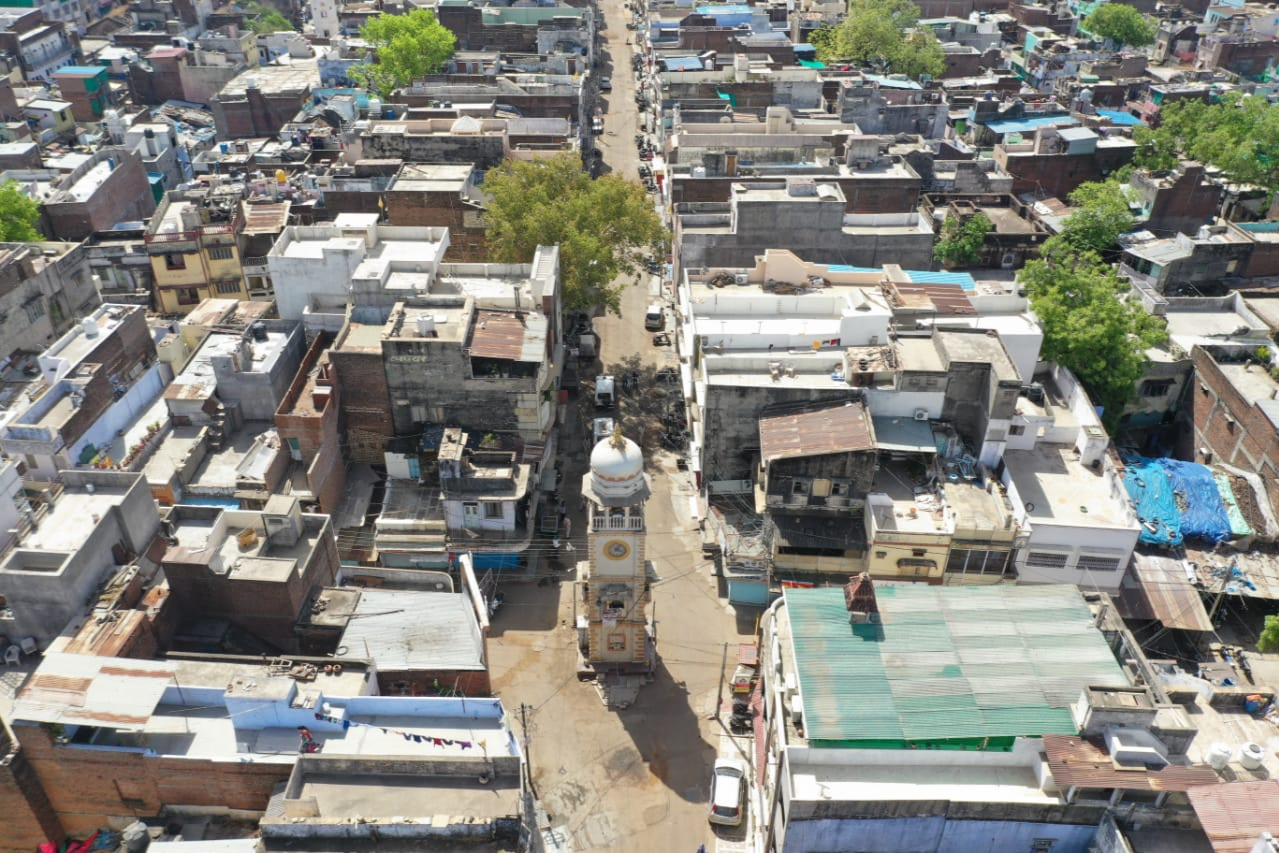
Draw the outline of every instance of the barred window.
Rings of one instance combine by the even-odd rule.
[[[1106,572],[1117,571],[1121,568],[1121,562],[1119,558],[1092,556],[1080,556],[1078,560],[1077,567],[1081,570]]]
[[[1058,553],[1046,552],[1030,552],[1027,556],[1025,565],[1042,568],[1060,569],[1065,567],[1068,559],[1067,555]]]

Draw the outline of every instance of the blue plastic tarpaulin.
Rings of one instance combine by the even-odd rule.
[[[1142,527],[1139,540],[1144,543],[1169,546],[1180,546],[1183,540],[1181,522],[1169,477],[1158,461],[1136,456],[1123,456],[1126,469],[1124,483]]]
[[[1231,525],[1216,482],[1209,468],[1201,464],[1170,459],[1159,459],[1158,462],[1169,475],[1180,517],[1183,537],[1190,537],[1215,543],[1231,539]]]

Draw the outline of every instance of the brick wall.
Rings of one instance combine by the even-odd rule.
[[[453,691],[466,697],[485,697],[493,695],[488,671],[387,671],[379,670],[377,675],[380,694],[388,695],[432,696],[442,691],[447,692]]]
[[[850,177],[828,179],[817,175],[818,181],[838,183],[846,198],[846,212],[862,214],[911,212],[917,207],[921,185],[920,179],[913,177],[870,180]],[[758,178],[726,177],[701,178],[679,177],[673,183],[672,193],[674,204],[689,202],[727,202],[731,200],[731,189],[734,184],[752,185],[776,182],[776,178],[764,177]]]
[[[275,786],[288,780],[292,764],[267,764],[168,758],[121,751],[92,750],[54,744],[51,734],[41,725],[25,725],[14,731],[46,793],[53,811],[68,834],[84,837],[113,820],[118,825],[133,817],[154,817],[167,805],[224,808],[249,811],[263,811]],[[8,836],[8,812],[3,835]]]
[[[341,411],[348,461],[384,464],[383,450],[386,440],[393,436],[393,429],[389,415],[390,405],[381,351],[367,352],[332,350],[329,355],[335,371],[335,382],[343,387]]]
[[[0,853],[29,853],[47,840],[61,844],[65,837],[42,785],[25,753],[11,737],[7,725],[0,721],[0,814],[3,822],[0,834]]]
[[[1259,474],[1268,481],[1273,481],[1279,474],[1279,437],[1270,421],[1252,401],[1244,398],[1222,372],[1211,355],[1200,347],[1195,347],[1192,356],[1196,377],[1189,388],[1185,408],[1193,417],[1196,461],[1206,461],[1198,455],[1198,448],[1206,448],[1212,453],[1214,462],[1230,464]]]
[[[1105,176],[1131,161],[1136,149],[1132,147],[1100,148],[1093,154],[1072,156],[1064,154],[1051,153],[1035,155],[1019,153],[1015,156],[1002,156],[1003,148],[996,146],[994,158],[1006,172],[1014,178],[1012,194],[1017,195],[1041,190],[1048,195],[1063,198],[1083,183],[1102,180]]]
[[[392,190],[385,193],[388,224],[399,226],[445,227],[449,229],[450,244],[445,256],[447,262],[486,261],[485,234],[481,219],[482,213],[480,208],[463,200],[455,193],[427,192],[399,192]]]
[[[116,166],[101,186],[86,201],[48,203],[45,207],[51,229],[58,239],[76,242],[82,241],[96,232],[106,230],[119,221],[145,219],[155,211],[155,203],[145,169],[138,155],[115,149]]]
[[[316,498],[322,512],[333,512],[340,500],[345,479],[345,466],[341,458],[339,428],[341,387],[337,385],[322,386],[330,393],[317,412],[314,395],[299,411],[294,405],[301,394],[308,392],[310,375],[313,370],[331,370],[324,362],[323,356],[331,346],[334,336],[323,332],[311,344],[289,389],[286,393],[276,414],[275,423],[282,439],[296,439],[302,464],[308,472],[308,482],[311,492]]]

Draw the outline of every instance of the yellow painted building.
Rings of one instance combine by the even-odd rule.
[[[145,238],[153,274],[156,310],[166,314],[187,314],[206,298],[249,299],[237,243],[238,233],[244,221],[238,205],[232,208],[233,213],[219,221],[210,221],[210,211],[197,200],[177,198],[171,193],[156,213]]]

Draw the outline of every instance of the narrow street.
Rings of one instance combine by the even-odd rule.
[[[660,385],[653,376],[660,367],[678,365],[672,346],[654,346],[642,319],[650,298],[647,276],[624,293],[621,316],[595,319],[601,342],[600,361],[581,365],[582,388],[571,394],[560,427],[561,494],[572,520],[571,552],[541,541],[540,582],[505,586],[506,602],[494,619],[489,648],[494,687],[512,713],[518,731],[522,711],[528,722],[528,752],[536,791],[549,815],[559,850],[668,851],[693,853],[701,843],[709,850],[744,850],[745,828],[716,832],[707,822],[707,799],[712,760],[749,740],[728,740],[715,714],[722,684],[726,702],[738,643],[752,639],[756,614],[736,615],[719,594],[712,562],[701,557],[695,489],[690,473],[677,469],[677,456],[660,448],[658,416],[679,393],[677,386]],[[646,453],[654,494],[646,506],[647,552],[657,577],[652,591],[659,661],[653,682],[643,687],[629,709],[606,709],[594,685],[577,681],[574,621],[578,574],[575,559],[586,554],[586,524],[577,499],[591,448],[587,433],[594,414],[589,383],[600,372],[621,376],[624,371],[640,373],[640,390],[620,393],[620,405],[608,414],[618,418],[624,434],[640,443]],[[635,181],[639,162],[633,141],[639,125],[628,41],[636,35],[624,26],[630,17],[621,0],[602,0],[607,53],[597,73],[612,78],[613,92],[603,94],[605,133],[597,138],[605,169]]]

